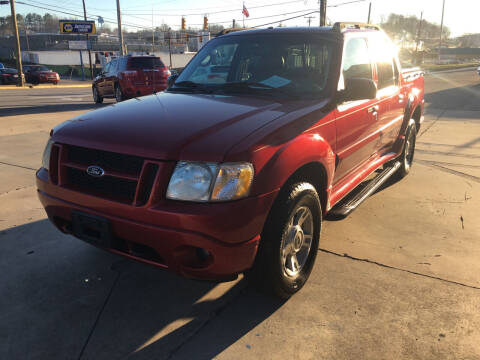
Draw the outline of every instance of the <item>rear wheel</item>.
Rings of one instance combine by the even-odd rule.
[[[322,215],[319,197],[314,187],[310,183],[303,182],[292,185],[282,191],[274,205],[268,218],[263,232],[260,247],[253,268],[245,274],[253,285],[262,290],[284,299],[288,298],[301,289],[307,280],[312,270],[318,250],[321,226]]]
[[[400,167],[395,174],[398,179],[405,177],[410,171],[411,167],[413,163],[415,149],[416,139],[416,132],[417,134],[415,120],[411,119],[407,128],[405,136],[405,142],[403,150],[398,160],[402,163]]]
[[[97,87],[95,85],[92,89],[93,95],[93,99],[95,103],[103,103],[103,97],[101,97],[98,93]]]
[[[120,86],[121,85],[117,84],[115,86],[115,98],[117,102],[120,102],[124,100],[124,96]]]

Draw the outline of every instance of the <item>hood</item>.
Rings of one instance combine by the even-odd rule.
[[[280,117],[301,107],[303,103],[289,101],[281,103],[272,98],[174,93],[164,92],[158,94],[130,100],[105,107],[82,115],[53,128],[53,140],[57,142],[163,160],[222,161],[227,151],[253,132]]]

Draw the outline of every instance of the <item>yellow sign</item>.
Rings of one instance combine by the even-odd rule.
[[[67,20],[59,20],[60,28],[60,33],[73,34],[95,34],[96,32],[95,21],[87,21]]]

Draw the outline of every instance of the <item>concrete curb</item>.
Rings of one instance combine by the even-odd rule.
[[[27,86],[22,87],[12,86],[0,86],[0,90],[24,90],[35,89],[56,88],[88,88],[92,86],[90,82],[89,84],[74,84],[68,85],[70,84],[62,85],[47,85]]]

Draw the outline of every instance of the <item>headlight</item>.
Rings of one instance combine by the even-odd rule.
[[[208,201],[224,201],[237,199],[248,196],[253,179],[254,170],[252,165],[248,163],[231,163],[219,164],[207,163],[183,162],[178,163],[171,178],[167,191],[167,198],[175,200],[207,202]]]
[[[208,201],[210,197],[211,187],[212,182],[216,173],[216,164],[202,163],[179,162],[176,167],[172,176],[167,191],[167,198],[176,200],[195,201]]]
[[[46,169],[47,170],[49,170],[50,155],[51,153],[52,146],[54,142],[50,139],[49,139],[44,150],[42,160],[42,167]]]

